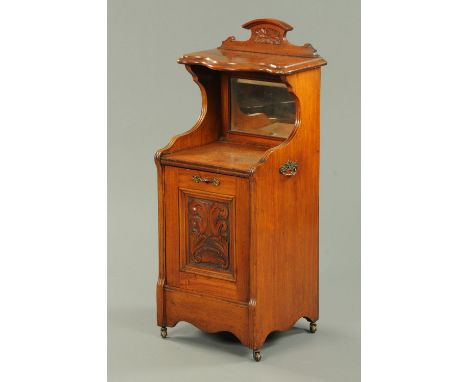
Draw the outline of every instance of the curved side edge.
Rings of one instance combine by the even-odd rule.
[[[154,158],[155,162],[159,162],[162,155],[176,150],[173,149],[177,149],[177,143],[181,142],[184,138],[191,135],[203,127],[203,123],[207,114],[208,106],[208,96],[205,87],[198,76],[190,65],[185,65],[186,69],[191,75],[193,80],[198,86],[200,90],[201,94],[202,102],[202,106],[200,114],[198,118],[193,127],[189,130],[183,133],[177,135],[171,138],[170,142],[164,147],[160,149],[154,154]]]
[[[242,334],[244,333],[237,332],[231,329],[227,329],[226,327],[222,325],[216,326],[212,324],[207,325],[199,321],[197,322],[188,318],[180,317],[175,320],[169,320],[166,325],[168,327],[173,327],[177,325],[180,321],[186,322],[196,327],[202,331],[208,333],[228,332],[234,335],[238,339],[240,343],[247,347],[250,347],[249,340]]]

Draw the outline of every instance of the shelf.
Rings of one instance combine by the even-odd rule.
[[[198,65],[202,65],[214,70],[237,71],[253,71],[284,75],[285,74],[290,74],[309,69],[313,69],[327,64],[322,57],[315,55],[312,57],[297,57],[278,54],[271,54],[255,52],[251,52],[235,51],[223,49],[213,49],[186,54],[179,58],[178,62],[182,64]]]
[[[161,156],[161,162],[162,164],[216,172],[244,176],[248,176],[250,168],[257,164],[269,147],[242,143],[237,143],[222,141],[217,141],[209,144],[182,150]]]

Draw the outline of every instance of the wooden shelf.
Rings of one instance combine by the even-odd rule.
[[[239,71],[253,71],[284,75],[285,74],[292,74],[301,71],[316,68],[327,64],[327,62],[321,57],[317,55],[312,57],[299,57],[251,52],[240,52],[223,49],[214,49],[203,51],[190,53],[184,55],[178,59],[178,63],[196,65],[202,65],[214,70]]]
[[[200,146],[182,150],[173,153],[162,155],[161,160],[162,164],[209,171],[241,176],[249,176],[249,169],[257,164],[269,147],[265,146],[223,141],[217,141],[212,143]]]

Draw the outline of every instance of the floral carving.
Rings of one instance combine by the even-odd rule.
[[[229,238],[229,210],[228,203],[198,198],[188,197],[188,232],[189,238],[188,255],[189,263],[200,266],[226,271],[230,269]]]
[[[258,43],[263,43],[267,44],[280,45],[281,43],[281,39],[279,31],[276,30],[271,28],[267,28],[263,27],[265,28],[261,28],[255,29],[253,31],[254,41]]]

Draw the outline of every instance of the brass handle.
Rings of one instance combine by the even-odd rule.
[[[282,175],[289,176],[295,176],[297,172],[297,169],[299,164],[296,162],[289,160],[288,160],[280,167],[279,171]]]
[[[196,183],[200,183],[201,182],[209,184],[213,184],[215,186],[219,186],[220,182],[220,180],[216,178],[209,178],[203,177],[196,175],[195,174],[192,178]]]

